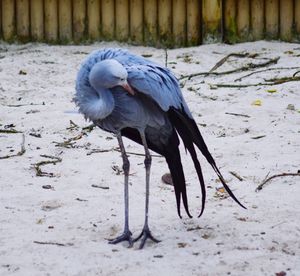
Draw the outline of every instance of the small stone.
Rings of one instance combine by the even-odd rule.
[[[47,185],[43,185],[42,188],[45,189],[53,189],[53,186],[52,186],[48,184]]]
[[[288,104],[287,109],[290,110],[295,111],[295,106],[292,104]]]
[[[24,70],[20,70],[19,73],[19,75],[27,75],[27,72]]]
[[[284,271],[282,271],[274,274],[277,276],[286,276],[286,272]]]
[[[168,185],[172,185],[173,187],[173,182],[172,177],[170,173],[165,173],[161,178],[162,182]]]
[[[177,243],[178,247],[179,248],[184,248],[188,245],[186,244],[188,243],[181,242]]]

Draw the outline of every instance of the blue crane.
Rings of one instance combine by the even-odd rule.
[[[109,241],[114,244],[127,240],[130,246],[141,238],[140,249],[144,246],[146,240],[150,239],[155,242],[159,242],[150,232],[148,221],[149,201],[149,190],[151,159],[150,150],[164,156],[168,165],[173,180],[178,214],[181,219],[180,205],[182,200],[187,216],[192,217],[189,211],[185,179],[179,149],[179,135],[186,149],[190,154],[199,179],[202,195],[202,205],[199,218],[202,214],[205,206],[206,192],[201,167],[197,157],[195,146],[199,149],[213,168],[228,194],[241,206],[245,208],[238,200],[227,185],[204,141],[181,92],[177,79],[170,70],[144,58],[133,54],[126,50],[120,49],[106,48],[108,49],[97,50],[88,55],[82,64],[77,76],[75,102],[82,114],[100,128],[116,135],[119,145],[123,161],[124,182],[125,220],[124,230],[121,235]],[[145,152],[146,188],[145,219],[143,230],[137,238],[133,239],[129,226],[129,203],[128,184],[130,164],[123,144],[122,135],[142,145]]]

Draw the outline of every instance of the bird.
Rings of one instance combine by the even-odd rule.
[[[185,149],[191,156],[200,185],[202,196],[201,208],[198,218],[202,215],[205,207],[206,191],[201,166],[197,156],[196,147],[202,153],[217,175],[224,188],[234,201],[242,207],[247,209],[235,196],[227,184],[208,148],[182,94],[178,80],[169,69],[141,56],[136,55],[125,49],[119,48],[106,48],[93,51],[84,59],[77,74],[74,101],[78,108],[79,112],[83,114],[86,119],[91,121],[103,130],[114,134],[117,138],[123,162],[124,186],[125,223],[123,232],[115,238],[110,240],[109,243],[116,244],[124,241],[128,242],[128,247],[132,247],[136,241],[141,240],[139,248],[143,248],[147,240],[151,240],[156,243],[161,241],[153,236],[148,223],[149,207],[150,181],[150,172],[152,160],[150,150],[164,156],[173,181],[178,216],[182,219],[181,210],[181,201],[188,217],[192,217],[189,210],[185,178],[179,149],[180,141],[184,144]],[[122,137],[125,137],[143,146],[145,154],[144,164],[146,177],[145,212],[145,217],[143,229],[138,237],[133,238],[129,226],[129,191],[128,187],[130,164],[125,148]]]

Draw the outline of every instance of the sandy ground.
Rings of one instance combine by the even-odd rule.
[[[193,219],[179,219],[176,212],[174,191],[172,187],[162,183],[161,176],[168,171],[163,158],[153,157],[151,180],[150,227],[154,235],[163,242],[156,244],[148,242],[143,250],[138,250],[138,243],[132,248],[127,248],[127,244],[109,245],[107,239],[114,237],[123,230],[123,177],[120,171],[121,163],[120,153],[115,150],[117,143],[113,136],[97,128],[90,132],[81,129],[89,125],[79,114],[68,112],[77,110],[72,102],[76,73],[82,61],[90,51],[103,47],[119,46],[115,44],[97,44],[89,46],[49,46],[40,44],[14,45],[0,44],[0,271],[0,275],[158,275],[277,275],[300,275],[300,178],[289,176],[274,178],[259,192],[254,191],[268,174],[295,173],[300,169],[300,102],[299,81],[270,86],[262,85],[239,88],[217,88],[218,83],[245,84],[261,83],[268,79],[286,76],[291,77],[299,68],[267,71],[244,78],[239,82],[234,80],[253,71],[247,71],[219,76],[200,76],[187,80],[182,80],[184,95],[209,147],[226,179],[236,195],[249,209],[243,210],[224,194],[214,173],[201,156],[208,193],[207,207],[202,217],[196,218],[200,208],[200,189],[190,157],[182,150],[182,157],[186,174],[191,212],[195,215]],[[259,69],[300,66],[300,45],[264,41],[231,46],[225,45],[212,45],[168,51],[167,63],[177,76],[208,71],[222,58],[231,53],[244,53],[259,54],[254,58],[232,56],[216,71],[220,72],[240,67],[251,62],[257,64],[280,56],[278,63]],[[135,237],[139,234],[143,224],[145,187],[143,157],[130,153],[131,168],[130,189],[130,227]],[[166,51],[150,48],[121,45],[138,54],[143,54],[163,65],[166,61]],[[129,140],[125,140],[127,151],[135,153],[143,153],[142,148]],[[37,176],[34,165],[42,161],[62,161],[55,164],[50,163],[40,167],[45,176]],[[24,145],[26,152],[20,155],[23,133],[25,138]],[[243,181],[238,180],[231,172],[235,172]],[[231,115],[226,113],[238,113],[246,116]],[[15,129],[18,133],[4,133]]]

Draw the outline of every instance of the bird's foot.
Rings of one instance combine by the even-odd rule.
[[[129,248],[133,246],[133,244],[132,233],[128,230],[124,230],[124,232],[119,236],[113,239],[109,239],[109,244],[116,244],[124,241],[128,241],[129,245],[128,248],[129,246]]]
[[[151,239],[153,242],[158,243],[161,241],[153,237],[148,227],[144,227],[141,233],[137,238],[133,239],[133,242],[135,242],[139,240],[140,239],[141,239],[141,243],[140,244],[139,249],[142,249],[143,248],[145,244],[147,239]]]

